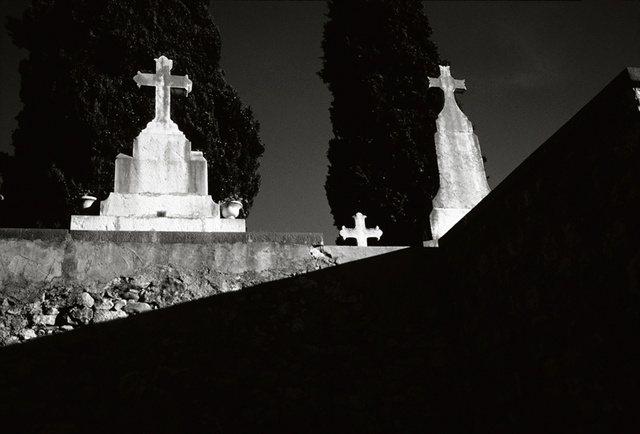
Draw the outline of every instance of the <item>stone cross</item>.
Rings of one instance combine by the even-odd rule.
[[[437,130],[435,134],[435,143],[439,176],[439,189],[433,200],[433,209],[430,215],[431,232],[434,239],[439,239],[490,192],[486,177],[478,138],[473,132],[472,124],[464,113],[459,109],[453,92],[466,90],[465,80],[456,80],[451,75],[449,66],[440,66],[440,78],[429,78],[429,87],[438,87],[442,89],[444,94],[444,105],[436,121]]]
[[[455,79],[451,76],[450,70],[450,66],[445,66],[439,65],[440,71],[441,74],[439,78],[433,78],[429,77],[429,87],[437,87],[441,88],[445,92],[445,98],[448,94],[451,97],[456,90],[466,90],[465,80],[461,80]]]
[[[142,73],[138,71],[134,79],[138,86],[155,86],[156,90],[155,97],[155,117],[152,122],[154,124],[160,124],[166,127],[170,127],[174,125],[170,118],[170,88],[182,88],[186,90],[188,95],[192,88],[192,82],[187,75],[183,76],[172,76],[170,72],[173,66],[173,61],[164,56],[154,59],[156,63],[156,74]]]
[[[341,237],[345,240],[349,238],[355,238],[358,246],[367,246],[367,238],[376,238],[379,240],[383,233],[377,225],[375,229],[367,229],[365,223],[366,216],[359,212],[353,216],[355,223],[355,228],[346,228],[343,226],[339,233]]]
[[[454,96],[454,92],[466,90],[465,80],[454,79],[451,75],[450,70],[450,66],[445,66],[439,65],[441,77],[435,78],[429,77],[429,88],[438,87],[443,90],[445,98],[443,108],[436,122],[439,132],[472,132],[473,130],[471,123],[462,112],[458,106]]]

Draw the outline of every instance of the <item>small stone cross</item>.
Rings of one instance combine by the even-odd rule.
[[[379,240],[383,233],[377,225],[375,229],[367,229],[365,223],[366,216],[359,212],[353,216],[355,223],[355,228],[347,228],[343,226],[339,233],[341,237],[345,240],[349,238],[355,238],[358,246],[367,246],[367,238],[376,238]]]
[[[151,123],[160,124],[166,127],[172,127],[175,125],[170,118],[170,88],[182,88],[186,90],[188,95],[192,88],[192,82],[187,75],[183,76],[172,76],[170,72],[173,66],[173,61],[164,56],[154,59],[156,63],[156,74],[142,73],[138,71],[134,79],[138,86],[155,86],[156,90],[155,97],[155,117]]]
[[[433,87],[437,87],[441,88],[444,92],[445,96],[453,96],[453,93],[458,90],[466,90],[465,80],[461,80],[455,79],[451,76],[450,70],[450,66],[444,66],[440,65],[439,67],[441,76],[438,78],[433,78],[429,77],[429,88]]]

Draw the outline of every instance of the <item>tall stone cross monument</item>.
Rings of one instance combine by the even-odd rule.
[[[444,105],[436,121],[437,129],[435,140],[440,186],[437,194],[433,200],[433,210],[430,216],[430,222],[433,239],[437,240],[441,237],[487,195],[490,191],[487,181],[478,138],[473,132],[472,124],[458,106],[453,92],[466,90],[464,80],[456,80],[450,75],[450,66],[440,66],[440,78],[429,78],[429,87],[440,87],[444,93]]]
[[[132,157],[121,153],[116,157],[114,191],[100,204],[100,216],[72,216],[71,230],[160,231],[197,232],[243,232],[247,229],[243,219],[221,219],[219,206],[208,194],[207,163],[201,151],[191,151],[191,144],[170,117],[170,88],[183,88],[189,93],[192,88],[192,83],[187,76],[174,76],[170,74],[173,64],[172,60],[162,56],[156,59],[156,74],[137,73],[134,79],[138,86],[155,86],[155,117],[134,141]]]

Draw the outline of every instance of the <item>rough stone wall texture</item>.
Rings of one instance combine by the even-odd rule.
[[[237,290],[261,283],[280,279],[398,249],[379,247],[371,249],[336,246],[323,247],[320,234],[229,234],[68,232],[64,230],[23,230],[1,229],[0,234],[0,345],[11,344],[131,315],[213,295]]]
[[[633,70],[622,74],[510,176],[441,240],[439,249],[407,249],[173,306],[0,349],[0,383],[5,404],[0,406],[3,428],[16,432],[71,432],[131,430],[146,432],[462,432],[637,432],[639,337],[640,230],[637,223],[640,204],[640,112],[630,91],[637,79]],[[81,293],[80,303],[91,301]]]

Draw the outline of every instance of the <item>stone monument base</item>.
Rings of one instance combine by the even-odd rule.
[[[150,217],[189,218],[203,218],[220,217],[219,205],[212,200],[211,196],[192,194],[186,194],[120,193],[111,192],[107,199],[100,204],[100,215],[105,216]]]
[[[71,217],[71,230],[86,231],[147,231],[170,232],[246,232],[246,224],[244,219],[223,219],[210,217],[194,218],[168,217],[138,217],[116,216],[89,216],[75,215]]]
[[[434,207],[430,215],[430,222],[432,234],[432,238],[436,240],[442,237],[447,232],[471,210],[470,208],[436,208]]]

